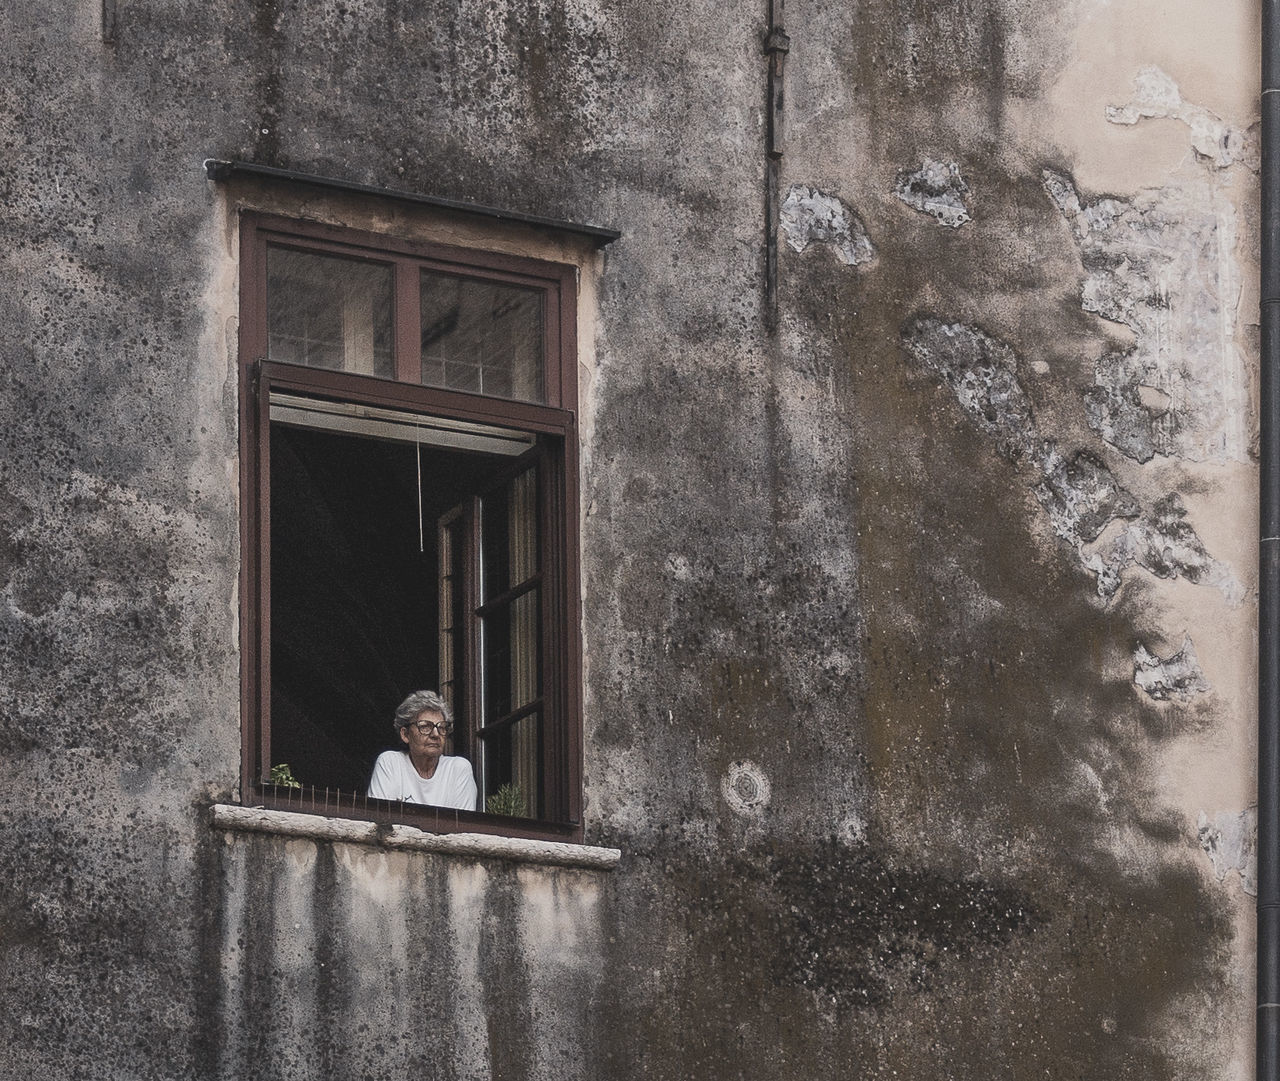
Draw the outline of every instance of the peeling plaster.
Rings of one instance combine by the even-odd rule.
[[[1139,643],[1133,654],[1134,666],[1134,683],[1152,699],[1164,702],[1172,698],[1186,701],[1211,689],[1199,665],[1191,637],[1185,634],[1181,649],[1166,659],[1161,659],[1146,648],[1145,644]]]
[[[875,256],[875,249],[862,223],[855,213],[838,198],[806,186],[796,185],[790,188],[780,210],[779,221],[791,248],[797,252],[804,252],[813,242],[831,245],[838,260],[847,265],[855,266],[871,262]]]
[[[953,162],[941,162],[926,157],[919,168],[912,173],[899,173],[895,193],[904,203],[934,218],[941,225],[956,228],[971,220],[962,196],[970,190],[960,174],[958,165]]]
[[[1246,131],[1233,128],[1206,108],[1186,102],[1182,97],[1177,83],[1159,67],[1147,66],[1140,69],[1134,79],[1134,93],[1129,103],[1123,106],[1107,106],[1106,119],[1116,125],[1135,125],[1142,119],[1172,119],[1180,121],[1190,129],[1192,147],[1196,154],[1213,168],[1220,169],[1241,163],[1256,171],[1259,167],[1259,146],[1252,129]]]
[[[1094,552],[1085,556],[1085,565],[1098,576],[1098,595],[1108,599],[1119,589],[1121,571],[1135,563],[1161,579],[1182,579],[1218,589],[1229,603],[1236,606],[1244,599],[1245,589],[1227,565],[1210,556],[1193,527],[1187,522],[1185,505],[1175,492],[1157,501],[1141,519],[1115,538],[1104,552]]]
[[[1047,170],[1042,174],[1046,191],[1067,220],[1077,240],[1085,274],[1080,293],[1083,309],[1130,329],[1135,342],[1125,353],[1108,352],[1095,361],[1094,386],[1083,392],[1089,426],[1126,456],[1143,463],[1158,454],[1198,461],[1248,461],[1250,441],[1247,366],[1234,338],[1241,285],[1231,257],[1237,243],[1235,210],[1206,189],[1169,189],[1141,192],[1131,200],[1104,198],[1086,204],[1069,178]]]
[[[1250,896],[1257,896],[1257,812],[1255,806],[1240,812],[1219,812],[1211,822],[1207,814],[1202,810],[1198,817],[1198,837],[1200,845],[1209,857],[1219,882],[1224,882],[1228,874],[1234,871],[1240,875],[1242,889]]]
[[[1133,352],[1106,354],[1096,362],[1095,385],[1084,392],[1085,414],[1090,428],[1127,456],[1141,463],[1149,462],[1157,453],[1168,456],[1175,453],[1179,416],[1168,408],[1172,398],[1166,393],[1141,382],[1145,375]]]
[[[1018,358],[1008,345],[989,336],[977,328],[923,316],[910,322],[904,331],[904,343],[909,353],[925,368],[943,378],[970,419],[983,431],[996,437],[998,449],[1003,456],[1015,461],[1033,453],[1038,442],[1030,400],[1017,376]]]
[[[1102,462],[1087,452],[1078,452],[1070,461],[1063,459],[1051,445],[1044,453],[1040,465],[1046,480],[1034,489],[1038,499],[1048,514],[1055,533],[1073,543],[1095,540],[1110,522],[1117,518],[1136,518],[1141,510],[1134,497],[1117,483],[1113,475]]]
[[[921,316],[905,325],[902,340],[907,351],[923,368],[941,377],[976,427],[995,438],[997,451],[1012,462],[1029,462],[1041,476],[1033,489],[1057,536],[1077,549],[1082,565],[1097,576],[1097,594],[1108,601],[1120,587],[1122,570],[1136,564],[1162,580],[1180,578],[1218,588],[1232,604],[1241,602],[1245,591],[1227,566],[1211,557],[1187,519],[1185,506],[1175,492],[1158,499],[1144,514],[1141,503],[1119,483],[1105,464],[1090,452],[1080,450],[1068,458],[1039,433],[1029,398],[1017,376],[1020,360],[1007,344],[991,337],[978,328]],[[1099,549],[1089,550],[1113,521],[1137,519]]]

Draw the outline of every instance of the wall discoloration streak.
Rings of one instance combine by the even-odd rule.
[[[171,1078],[629,1079],[839,1077],[1244,1079],[1249,1059],[1255,442],[1253,50],[1246,13],[1179,0],[789,3],[776,332],[764,320],[765,6],[695,0],[655,12],[616,0],[553,2],[120,3],[107,44],[99,2],[68,0],[16,14],[0,46],[11,74],[0,92],[4,241],[0,259],[0,745],[3,749],[0,1076]],[[579,268],[584,834],[624,854],[612,873],[211,829],[208,807],[237,801],[241,752],[237,212],[242,208],[570,263]],[[271,184],[207,185],[200,163],[211,155],[622,229],[603,254],[541,232]]]

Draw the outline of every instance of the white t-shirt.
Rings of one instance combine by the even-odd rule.
[[[441,756],[431,779],[422,778],[414,767],[407,752],[389,750],[379,755],[374,768],[368,790],[368,797],[393,801],[474,811],[477,800],[477,787],[470,764],[466,759],[455,756]]]

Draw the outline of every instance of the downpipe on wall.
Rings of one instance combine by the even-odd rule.
[[[1260,109],[1262,149],[1261,204],[1260,513],[1259,588],[1258,801],[1257,988],[1256,1081],[1280,1081],[1280,850],[1280,673],[1280,389],[1280,334],[1276,323],[1280,313],[1280,55],[1280,0],[1262,0],[1262,76]]]

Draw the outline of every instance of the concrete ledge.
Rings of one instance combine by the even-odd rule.
[[[404,825],[388,825],[365,821],[233,805],[217,804],[212,807],[212,824],[214,828],[232,831],[262,833],[323,841],[361,844],[389,849],[410,850],[474,858],[495,858],[524,863],[613,871],[622,857],[619,849],[471,833],[434,834]]]

